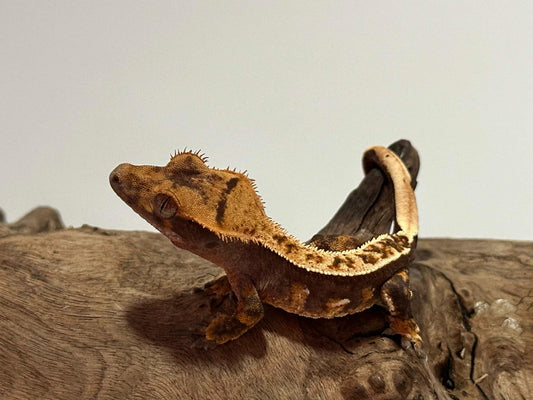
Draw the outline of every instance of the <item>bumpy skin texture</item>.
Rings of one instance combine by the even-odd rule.
[[[410,184],[410,175],[402,162],[391,150],[376,145],[364,152],[363,167],[366,172],[377,165],[392,183],[394,188],[397,232],[379,236],[365,242],[349,236],[321,237],[305,244],[289,234],[265,214],[262,202],[255,190],[254,184],[246,175],[234,171],[209,168],[202,156],[191,152],[177,153],[164,167],[121,164],[110,173],[110,183],[115,192],[135,211],[171,240],[176,246],[190,251],[216,264],[225,270],[226,276],[212,285],[208,290],[219,295],[234,291],[238,301],[236,313],[215,318],[206,329],[206,339],[221,343],[236,339],[256,324],[263,316],[263,302],[303,316],[314,318],[334,318],[362,311],[376,304],[384,305],[390,312],[390,327],[412,343],[419,344],[418,328],[410,313],[407,267],[414,257],[418,231],[418,217],[415,196]]]

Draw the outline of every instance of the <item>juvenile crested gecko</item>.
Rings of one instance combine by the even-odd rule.
[[[414,258],[418,232],[418,212],[410,175],[402,161],[389,149],[374,145],[363,154],[363,167],[366,174],[373,166],[378,166],[392,183],[394,190],[396,233],[380,235],[356,247],[350,236],[339,236],[332,240],[322,240],[306,244],[292,236],[265,214],[262,201],[256,192],[254,183],[245,174],[226,169],[209,168],[206,164],[206,159],[197,153],[183,152],[174,154],[166,166],[137,166],[122,163],[110,173],[110,183],[113,189],[131,208],[168,238],[174,245],[192,252],[223,268],[226,274],[206,290],[222,295],[233,291],[237,299],[237,309],[233,315],[222,315],[213,319],[206,329],[206,339],[220,344],[238,338],[263,318],[263,302],[293,313],[310,318],[334,318],[356,313],[378,304],[388,308],[390,328],[415,345],[420,344],[419,329],[411,314],[407,267]]]

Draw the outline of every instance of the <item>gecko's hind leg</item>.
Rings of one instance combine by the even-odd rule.
[[[409,281],[407,269],[403,269],[395,274],[382,285],[381,290],[381,298],[389,312],[389,326],[394,332],[401,335],[403,339],[406,339],[418,348],[421,344],[421,339],[419,335],[419,328],[412,315],[410,304],[412,293],[409,288]]]
[[[264,313],[262,303],[256,290],[252,283],[239,281],[236,285],[232,285],[231,289],[235,292],[238,301],[236,312],[232,315],[221,315],[213,319],[206,330],[206,339],[221,344],[239,337],[251,328],[262,319]]]

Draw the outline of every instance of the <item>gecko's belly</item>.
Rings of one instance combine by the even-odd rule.
[[[288,312],[311,318],[331,318],[340,317],[359,312],[369,308],[377,303],[376,291],[371,288],[365,288],[358,291],[356,290],[351,293],[339,293],[331,295],[318,291],[315,293],[305,286],[300,284],[292,284],[289,291],[280,296],[265,295],[261,297],[264,302],[278,308],[280,308]]]

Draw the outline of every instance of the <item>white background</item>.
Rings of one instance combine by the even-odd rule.
[[[373,144],[387,145],[400,138],[409,138],[422,155],[418,192],[422,237],[434,236],[532,239],[533,205],[533,1],[523,1],[171,1],[0,1],[0,205],[11,222],[39,204],[57,207],[67,225],[87,224],[116,229],[150,229],[149,225],[129,209],[109,188],[108,173],[120,162],[165,165],[174,149],[201,149],[210,157],[210,166],[248,169],[267,205],[267,213],[299,237],[305,240],[326,223],[362,176],[360,158],[364,149]]]

